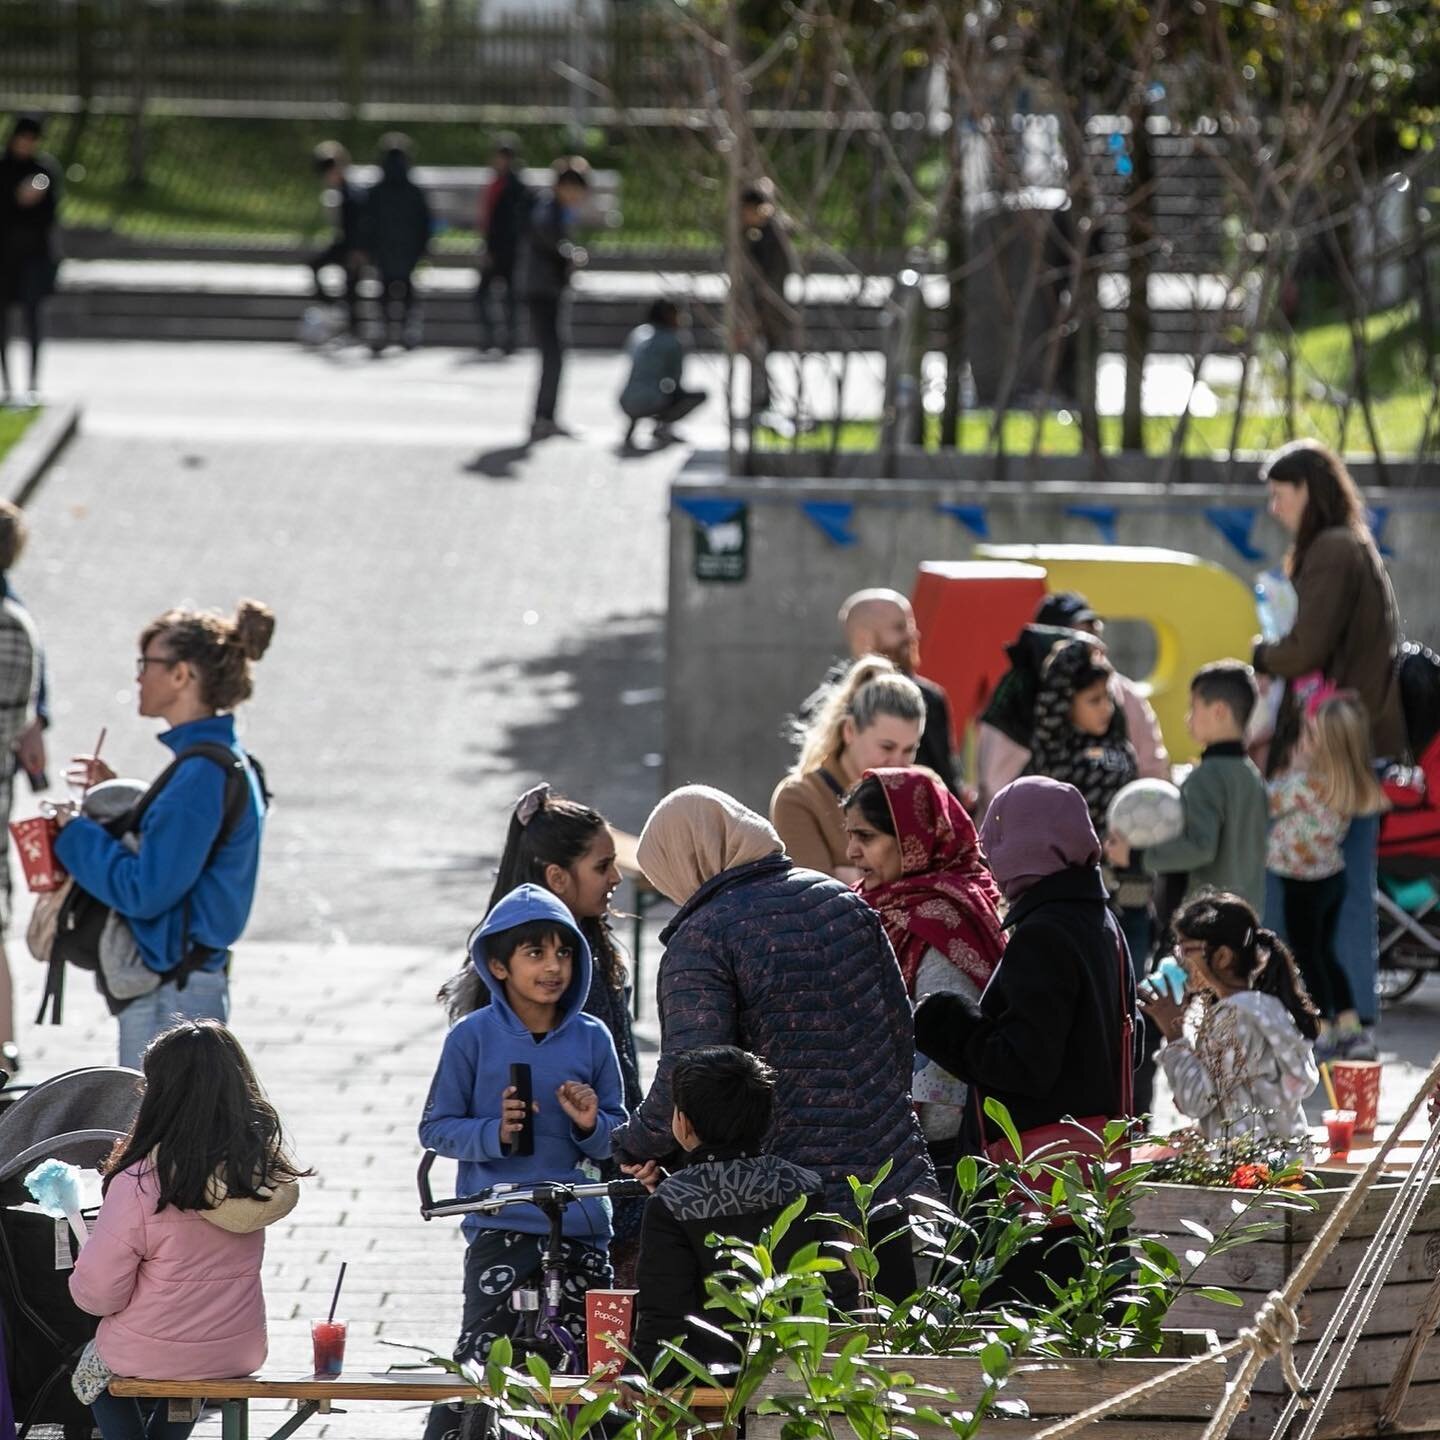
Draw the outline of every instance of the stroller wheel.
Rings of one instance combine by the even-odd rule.
[[[1381,1002],[1388,1005],[1397,1003],[1409,996],[1420,984],[1424,977],[1424,972],[1418,969],[1402,968],[1394,968],[1382,966],[1378,971],[1377,982],[1377,993]]]

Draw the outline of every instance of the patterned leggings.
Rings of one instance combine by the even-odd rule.
[[[468,1246],[464,1269],[464,1307],[461,1334],[454,1350],[455,1360],[485,1363],[495,1338],[514,1336],[523,1315],[509,1304],[512,1291],[518,1288],[539,1288],[543,1236],[503,1230],[482,1230]],[[613,1278],[606,1251],[581,1241],[564,1240],[564,1277],[560,1320],[579,1345],[583,1356],[586,1336],[585,1293],[592,1288],[609,1288]],[[457,1403],[432,1405],[424,1440],[441,1440],[459,1430],[463,1407]]]

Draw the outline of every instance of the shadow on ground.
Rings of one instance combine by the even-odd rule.
[[[486,663],[469,680],[479,702],[496,702],[495,710],[531,717],[508,727],[500,737],[468,744],[465,763],[450,773],[456,787],[481,790],[494,785],[498,776],[509,776],[513,794],[542,778],[558,790],[598,809],[619,829],[637,832],[658,798],[662,741],[664,616],[652,614],[610,619],[547,654],[506,664]],[[494,851],[478,858],[488,877],[504,840],[505,816],[499,813],[488,831]],[[443,890],[458,884],[474,887],[474,870],[467,874],[442,872],[435,878]]]

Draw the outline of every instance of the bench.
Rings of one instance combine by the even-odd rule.
[[[417,165],[410,174],[426,195],[435,218],[451,228],[474,231],[477,227],[479,198],[495,176],[490,166],[437,166]],[[580,218],[585,226],[602,229],[616,229],[621,224],[620,201],[621,178],[618,171],[592,169],[587,201]],[[527,168],[520,170],[522,180],[534,191],[548,190],[553,183],[553,171],[548,168]],[[352,165],[348,172],[351,182],[364,187],[374,184],[381,176],[377,165]]]
[[[485,1399],[490,1392],[446,1373],[421,1371],[343,1373],[332,1377],[298,1374],[258,1374],[234,1379],[173,1381],[115,1377],[109,1388],[112,1396],[169,1400],[169,1418],[178,1421],[197,1419],[201,1403],[221,1406],[223,1440],[249,1440],[249,1405],[251,1400],[294,1401],[297,1408],[268,1440],[286,1440],[314,1415],[331,1413],[332,1402],[348,1400],[387,1403],[439,1402],[457,1399]],[[698,1411],[722,1414],[731,1396],[727,1390],[696,1389],[691,1404]],[[590,1383],[587,1377],[556,1378],[547,1395],[552,1400],[562,1399]]]

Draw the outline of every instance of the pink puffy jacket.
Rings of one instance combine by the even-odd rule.
[[[211,1211],[155,1210],[158,1188],[148,1159],[115,1175],[109,1185],[92,1236],[79,1255],[69,1283],[72,1297],[82,1310],[102,1317],[96,1338],[100,1357],[115,1374],[153,1379],[229,1378],[247,1374],[262,1366],[267,1352],[266,1316],[260,1274],[264,1248],[263,1226],[283,1217],[295,1204],[297,1186],[283,1185],[267,1203],[225,1198]]]

